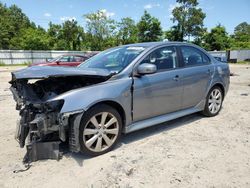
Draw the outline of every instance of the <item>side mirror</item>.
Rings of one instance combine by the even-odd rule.
[[[147,63],[144,63],[140,65],[139,66],[137,70],[138,74],[144,75],[145,74],[152,74],[156,72],[157,70],[157,69],[156,65]]]

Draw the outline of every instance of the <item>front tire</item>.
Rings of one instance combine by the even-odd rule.
[[[115,109],[110,106],[103,104],[97,105],[88,110],[82,117],[79,129],[79,140],[81,152],[91,156],[95,156],[103,154],[108,152],[113,149],[119,139],[120,139],[122,127],[122,122],[120,114]]]
[[[205,107],[202,113],[206,116],[211,117],[216,116],[220,111],[222,106],[223,100],[223,93],[220,87],[216,86],[209,91],[209,92],[207,96],[206,101]]]

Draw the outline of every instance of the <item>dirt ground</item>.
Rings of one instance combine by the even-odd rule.
[[[14,134],[18,115],[9,89],[10,71],[19,67],[0,67],[0,149],[1,153],[0,158],[0,187],[119,187],[236,187],[250,187],[250,66],[231,65],[231,72],[237,74],[231,78],[230,89],[225,99],[223,108],[218,116],[211,118],[207,118],[197,114],[190,115],[182,118],[123,136],[122,140],[114,150],[104,155],[93,158],[89,158],[83,155],[67,153],[61,161],[46,160],[33,163],[30,169],[24,172],[16,173],[12,171],[24,168],[21,162],[26,150],[19,148],[18,144],[14,139]]]

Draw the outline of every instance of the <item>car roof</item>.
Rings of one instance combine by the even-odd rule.
[[[162,41],[160,42],[149,42],[139,43],[124,45],[126,47],[139,47],[152,48],[164,45],[182,45],[194,47],[202,51],[208,55],[209,56],[211,55],[205,50],[201,47],[192,43],[188,42],[171,41]]]
[[[81,54],[64,54],[57,57],[58,59],[58,57],[69,56],[75,56],[82,57],[86,58],[87,56],[87,58],[90,57],[91,57],[91,54],[93,56],[97,54],[98,53],[94,51],[89,53],[83,54],[79,55]]]
[[[132,46],[136,46],[139,47],[137,46],[143,47],[147,47],[145,48],[149,47],[153,47],[166,44],[172,45],[170,44],[188,44],[188,45],[191,43],[181,42],[172,41],[166,42],[167,41],[163,41],[161,42],[150,42],[138,43],[123,45],[126,46],[130,46],[128,47]]]
[[[60,56],[80,56],[84,57],[86,55],[74,54],[64,54]]]

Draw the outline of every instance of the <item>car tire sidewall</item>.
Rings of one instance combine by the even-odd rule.
[[[204,110],[202,113],[206,116],[211,117],[218,115],[221,110],[223,102],[224,97],[223,94],[222,89],[219,87],[217,86],[213,86],[215,87],[212,87],[208,93],[207,97],[206,98],[206,102]],[[209,103],[208,105],[209,101],[209,97],[211,94],[213,90],[214,90],[217,89],[220,91],[222,98],[221,104],[220,106],[220,110],[219,108],[218,112],[214,113],[211,113],[209,110]]]
[[[120,114],[115,109],[108,105],[102,104],[101,105],[97,105],[93,107],[86,111],[82,117],[79,128],[79,141],[81,152],[88,155],[92,156],[96,156],[101,155],[110,151],[111,150],[112,150],[119,140],[121,136],[122,128],[122,120]],[[99,152],[95,152],[91,150],[90,150],[86,147],[84,142],[83,139],[83,132],[86,125],[90,119],[91,118],[96,114],[100,113],[103,112],[108,112],[115,116],[118,122],[119,131],[118,132],[117,137],[115,141],[110,147],[103,151]]]

